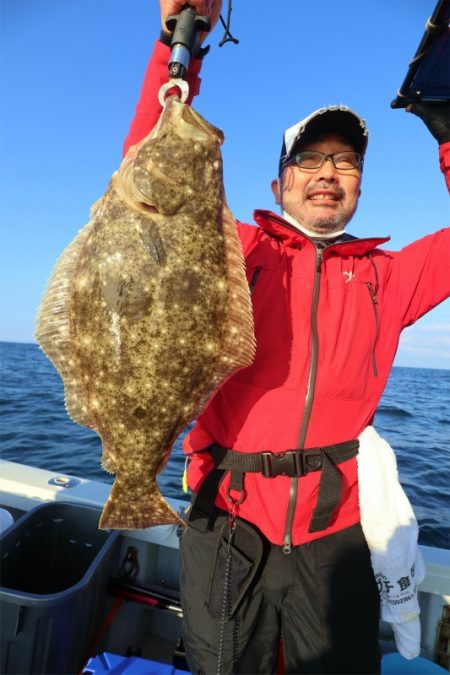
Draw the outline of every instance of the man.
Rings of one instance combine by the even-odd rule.
[[[357,239],[344,231],[357,206],[368,134],[364,120],[343,105],[316,111],[284,133],[278,179],[271,183],[276,203],[282,207],[283,217],[267,211],[255,211],[256,227],[238,223],[252,297],[257,347],[254,363],[231,378],[210,402],[183,444],[190,461],[188,481],[195,495],[182,541],[181,580],[186,654],[192,673],[274,673],[281,636],[285,673],[378,673],[380,660],[378,645],[379,598],[360,521],[356,456],[359,435],[371,422],[391,369],[401,330],[450,295],[450,229],[430,235],[395,254],[376,248],[387,239]],[[125,149],[145,137],[161,114],[157,91],[167,80],[170,37],[165,32],[165,18],[182,10],[184,0],[160,0],[163,31],[153,53]],[[450,129],[439,110],[414,106],[440,141],[442,167],[450,183]],[[220,15],[221,0],[191,0],[198,14],[209,14],[213,26]],[[200,47],[187,72],[191,95],[197,94],[202,52]]]

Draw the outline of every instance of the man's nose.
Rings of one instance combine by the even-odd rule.
[[[324,162],[318,173],[320,177],[325,177],[329,180],[336,180],[337,175],[337,171],[335,167],[331,157],[327,157]]]

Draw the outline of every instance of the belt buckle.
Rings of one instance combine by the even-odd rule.
[[[305,451],[303,454],[303,466],[305,474],[314,471],[321,470],[323,463],[323,450],[312,450],[310,451]]]
[[[301,459],[301,453],[293,451],[288,451],[280,453],[262,452],[262,475],[265,477],[275,477],[281,475],[292,477],[302,475],[303,469]]]

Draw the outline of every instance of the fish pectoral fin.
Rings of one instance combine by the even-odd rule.
[[[163,241],[155,226],[152,227],[142,228],[140,232],[140,236],[146,249],[149,253],[159,265],[164,264],[166,257],[166,253]]]
[[[123,530],[144,529],[148,527],[165,524],[172,524],[179,525],[185,523],[164,499],[159,490],[156,480],[152,479],[143,485],[135,481],[131,482],[117,477],[114,483],[109,497],[103,509],[99,523],[99,529],[114,529]]]

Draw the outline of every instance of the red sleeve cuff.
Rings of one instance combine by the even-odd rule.
[[[185,437],[183,441],[183,449],[190,460],[187,475],[188,487],[195,492],[198,490],[206,475],[213,469],[214,465],[211,453],[206,449],[215,441],[198,422],[194,427]]]
[[[214,439],[198,422],[194,427],[185,437],[183,441],[183,451],[189,456],[201,451],[210,446],[214,441]]]

